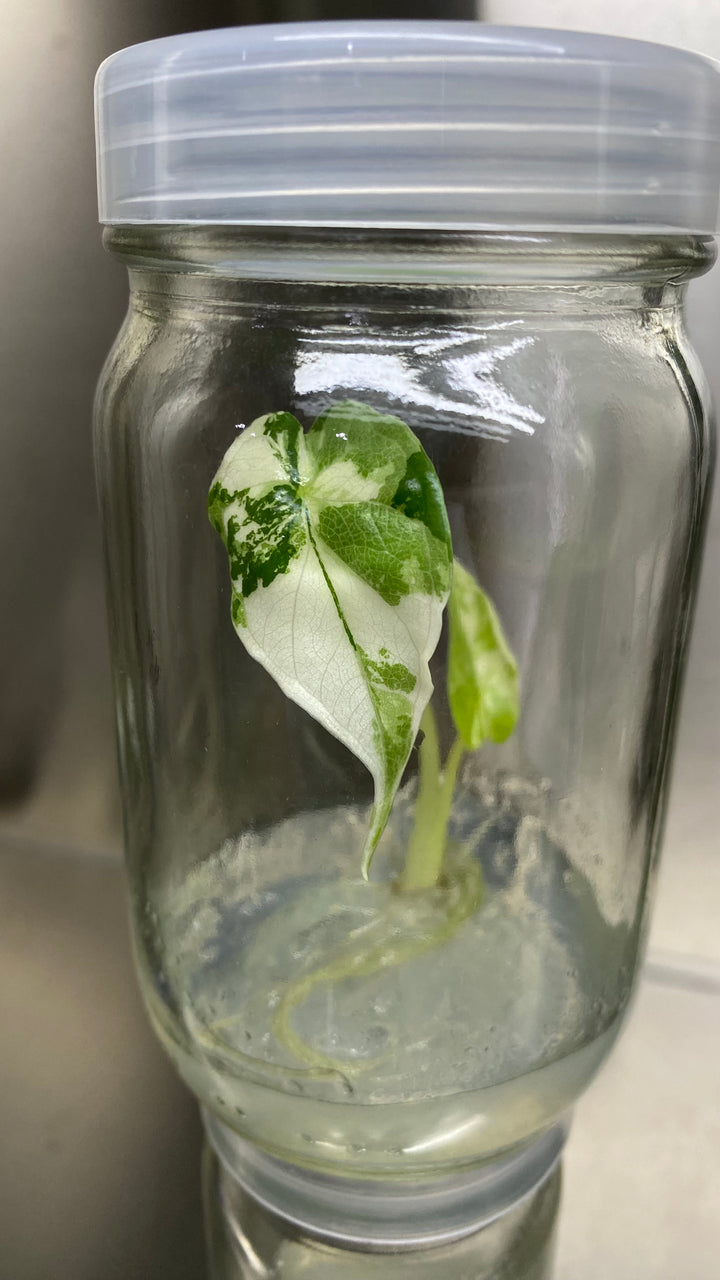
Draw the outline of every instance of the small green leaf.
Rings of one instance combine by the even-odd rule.
[[[519,694],[517,664],[506,642],[498,615],[489,599],[462,565],[456,559],[453,570],[453,581],[448,610],[449,616],[448,695],[452,714],[460,737],[467,748],[474,749],[487,739],[501,743],[513,732],[519,716]]]
[[[438,641],[452,577],[452,547],[442,491],[432,464],[412,431],[399,420],[355,402],[344,402],[323,413],[308,433],[287,413],[271,414],[252,423],[230,446],[210,487],[208,515],[227,547],[232,585],[231,621],[250,654],[264,666],[285,692],[351,749],[373,774],[376,798],[362,862],[365,873],[387,819],[432,689],[428,663]]]

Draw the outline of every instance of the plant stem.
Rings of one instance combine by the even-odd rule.
[[[464,749],[460,737],[456,738],[442,770],[440,764],[440,755],[436,719],[430,704],[426,709],[421,724],[424,738],[419,750],[419,783],[413,831],[409,842],[406,862],[398,885],[404,893],[433,887],[438,881],[442,871],[449,820],[455,784]]]

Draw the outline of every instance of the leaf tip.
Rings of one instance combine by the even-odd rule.
[[[361,869],[362,877],[367,882],[369,878],[369,871],[378,843],[387,823],[392,801],[392,795],[388,801],[387,797],[383,806],[379,810],[377,802],[373,807],[368,830],[362,855]]]

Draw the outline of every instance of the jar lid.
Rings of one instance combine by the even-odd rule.
[[[717,229],[720,180],[720,64],[690,53],[650,43],[594,35],[453,22],[349,21],[234,28],[172,37],[128,48],[105,60],[95,80],[100,221],[113,224],[182,223],[405,228],[711,233]]]

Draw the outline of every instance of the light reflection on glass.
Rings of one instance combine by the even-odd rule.
[[[410,336],[309,332],[304,339],[306,350],[300,349],[295,374],[295,388],[297,396],[379,393],[403,405],[432,410],[442,415],[441,429],[473,435],[508,437],[513,431],[531,435],[545,420],[533,407],[517,400],[508,386],[508,379],[497,376],[521,352],[534,344],[533,336],[509,333],[508,340],[490,348],[482,344],[485,334],[456,331],[438,336],[437,331],[421,330]],[[512,321],[492,328],[512,328],[520,322]],[[452,424],[448,424],[447,415],[452,415]]]

